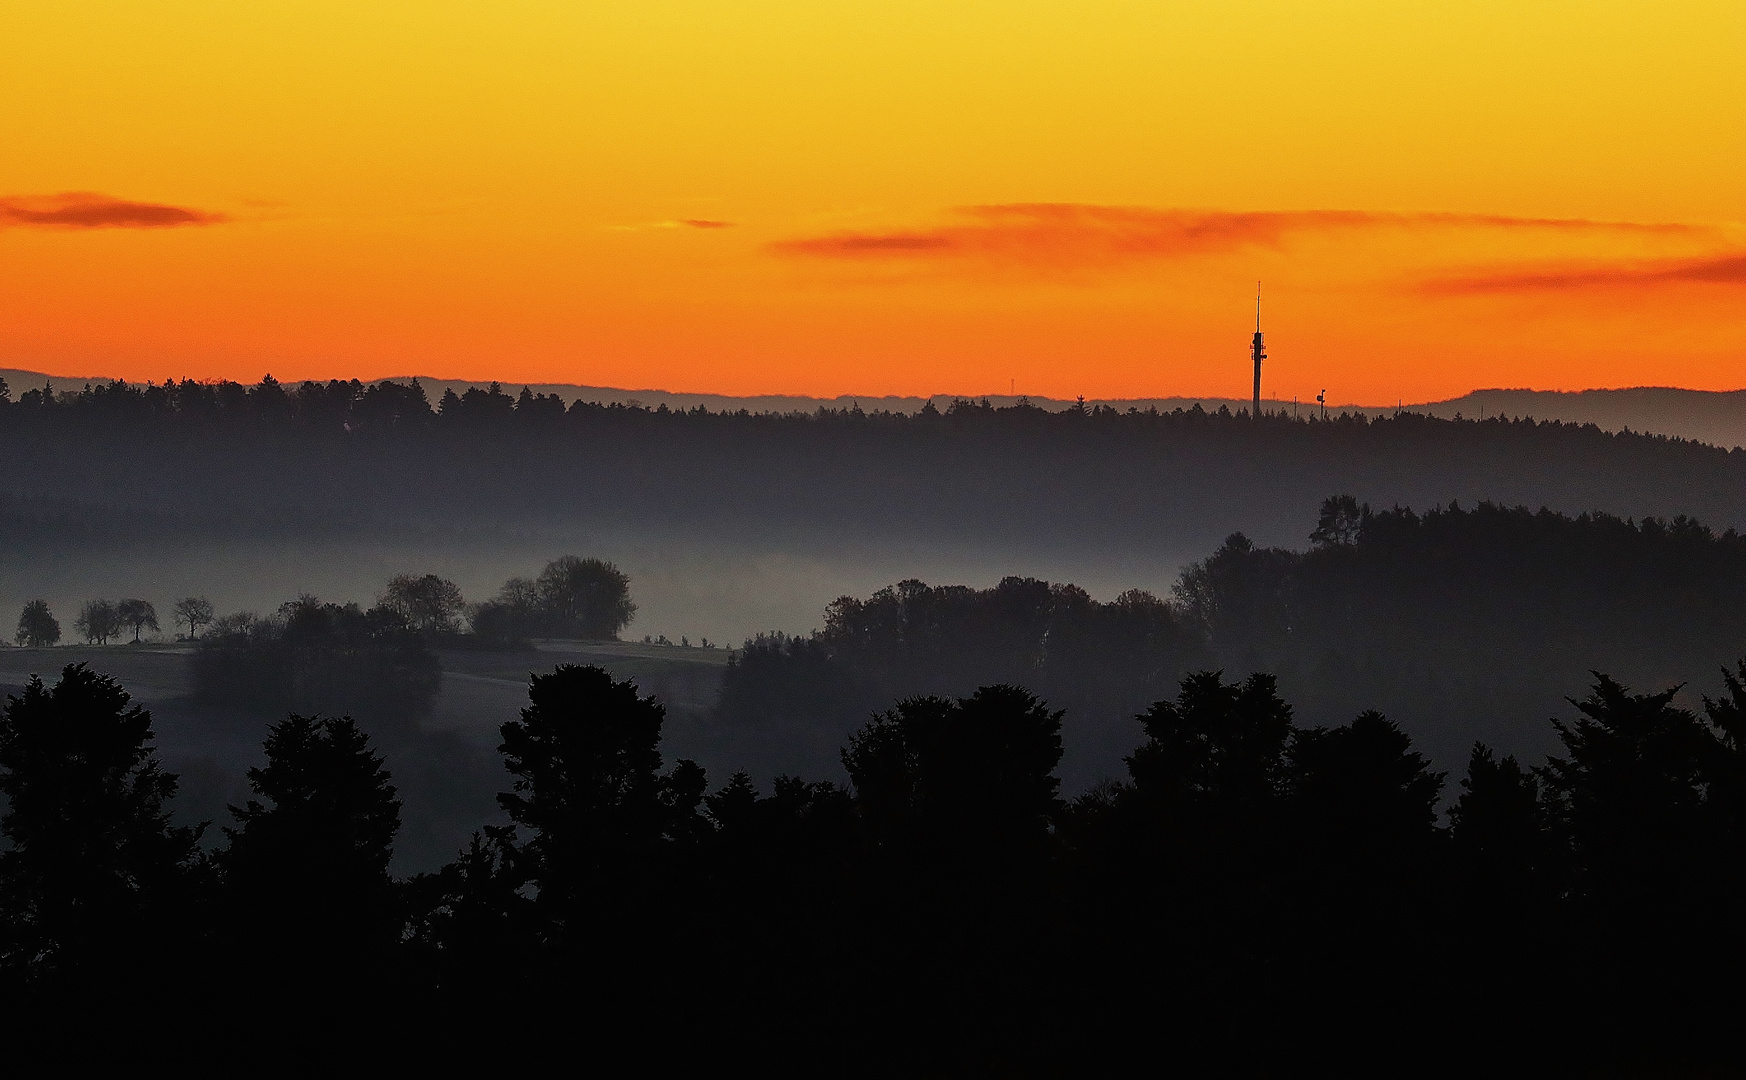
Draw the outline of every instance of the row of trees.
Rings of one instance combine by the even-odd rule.
[[[1074,718],[1074,740],[1081,759],[1112,765],[1126,751],[1131,717],[1169,690],[1183,673],[1211,662],[1203,640],[1170,601],[1141,590],[1129,590],[1108,603],[1096,601],[1080,587],[1010,576],[989,590],[905,580],[863,599],[845,596],[826,607],[823,627],[808,637],[760,634],[730,657],[714,719],[747,743],[763,741],[761,758],[793,771],[817,772],[830,769],[845,738],[873,711],[892,699],[916,695],[958,696],[986,684],[1026,685],[1066,708]],[[1103,772],[1072,779],[1091,783]]]
[[[75,629],[88,644],[105,645],[131,629],[134,643],[141,642],[144,630],[158,632],[161,628],[155,606],[152,602],[135,597],[118,601],[100,599],[84,602],[74,622]],[[60,623],[45,600],[38,599],[26,602],[21,612],[15,634],[16,644],[40,649],[58,644],[63,635]],[[197,637],[201,629],[214,621],[213,605],[205,597],[187,597],[177,602],[173,609],[173,618],[176,625],[185,627],[190,638]]]
[[[719,1049],[722,1039],[789,1051],[818,1044],[893,1064],[926,1050],[934,1063],[1065,1066],[1122,1046],[1185,1064],[1299,1063],[1324,1052],[1408,1070],[1418,1057],[1512,1071],[1541,1061],[1504,1051],[1535,1043],[1566,1070],[1736,1063],[1746,876],[1746,660],[1698,714],[1674,704],[1673,691],[1637,695],[1602,674],[1555,733],[1563,750],[1535,768],[1475,745],[1446,825],[1437,813],[1444,782],[1389,719],[1370,711],[1339,727],[1300,727],[1270,676],[1195,673],[1141,715],[1145,739],[1126,759],[1127,775],[1071,802],[1059,795],[1062,713],[1016,685],[985,686],[962,698],[909,697],[863,726],[841,752],[850,786],[780,777],[766,796],[742,773],[712,792],[698,765],[661,759],[662,705],[599,668],[565,666],[533,678],[521,718],[502,727],[504,825],[486,829],[442,872],[396,882],[387,871],[400,808],[387,764],[351,720],[292,716],[274,726],[214,854],[169,816],[176,783],[152,754],[150,720],[114,681],[75,664],[52,687],[36,679],[0,713],[0,825],[11,845],[0,856],[5,972],[26,999],[165,978],[142,958],[180,956],[190,985],[222,986],[245,970],[255,986],[381,1007],[386,988],[418,1008],[546,1009],[593,1039],[635,1039],[637,1029]]]
[[[527,386],[513,396],[495,382],[459,393],[447,388],[434,405],[419,382],[335,380],[287,385],[268,375],[252,387],[232,381],[198,382],[189,378],[132,384],[119,380],[86,384],[76,390],[32,389],[13,401],[4,380],[0,380],[0,417],[27,423],[34,416],[105,423],[194,422],[295,422],[314,429],[353,434],[437,429],[527,431],[614,421],[747,424],[848,423],[909,430],[943,424],[964,428],[1071,429],[1093,422],[1100,427],[1254,424],[1246,409],[1206,411],[1199,404],[1166,412],[1085,404],[1084,399],[1063,410],[1044,409],[1024,400],[999,408],[986,399],[957,398],[942,410],[929,401],[914,413],[819,406],[814,412],[752,413],[747,410],[669,409],[664,403],[653,409],[634,403],[565,402],[556,394],[533,393]],[[1265,425],[1359,428],[1405,422],[1456,428],[1481,424],[1553,431],[1577,430],[1602,439],[1700,444],[1664,436],[1603,432],[1595,425],[1526,419],[1442,420],[1403,411],[1387,418],[1345,412],[1331,418],[1306,408],[1300,418],[1281,408],[1263,415]]]
[[[567,555],[548,563],[536,578],[511,577],[495,598],[478,605],[468,606],[457,583],[434,574],[400,574],[391,578],[376,605],[410,628],[428,636],[443,637],[461,633],[465,622],[479,638],[501,643],[539,636],[613,639],[631,621],[637,608],[630,596],[629,577],[608,561]],[[139,598],[118,601],[92,600],[82,605],[74,628],[88,643],[104,645],[131,629],[135,643],[145,630],[160,631],[155,604]],[[266,624],[250,612],[216,620],[213,605],[203,596],[179,599],[172,612],[175,625],[186,628],[188,639],[198,638],[203,628],[214,627],[230,638],[257,632]],[[47,648],[61,641],[62,628],[44,599],[27,601],[18,620],[15,639],[19,645]]]
[[[565,555],[548,563],[535,578],[515,577],[508,580],[493,599],[468,606],[458,585],[435,574],[394,576],[377,603],[396,614],[409,626],[426,634],[448,635],[460,632],[464,620],[478,638],[501,643],[541,636],[614,640],[637,612],[629,590],[629,577],[608,560]]]
[[[200,642],[190,668],[195,699],[203,704],[259,715],[284,715],[287,711],[352,713],[374,722],[409,724],[427,715],[441,686],[441,663],[428,646],[430,639],[396,606],[383,603],[365,610],[356,603],[336,604],[305,594],[284,603],[269,617],[243,611],[217,619]]]
[[[614,639],[633,618],[637,609],[630,595],[628,576],[609,561],[567,555],[548,563],[536,578],[515,577],[506,582],[495,598],[480,604],[472,613],[473,632],[486,639],[515,640],[538,636]]]
[[[1457,762],[1474,739],[1521,749],[1551,749],[1543,719],[1559,707],[1568,687],[1596,666],[1637,684],[1679,681],[1693,675],[1692,658],[1746,651],[1746,536],[1683,518],[1634,520],[1598,513],[1575,515],[1490,504],[1376,510],[1348,495],[1326,499],[1304,550],[1262,546],[1237,533],[1183,571],[1166,598],[1135,590],[1101,603],[1072,586],[1013,576],[988,590],[905,581],[865,597],[841,597],[825,610],[823,628],[809,636],[764,635],[746,644],[727,670],[716,718],[748,741],[767,740],[782,767],[814,772],[829,764],[843,738],[880,702],[913,694],[963,695],[978,685],[1007,681],[1031,687],[1068,709],[1076,728],[1066,769],[1074,787],[1092,783],[1119,763],[1135,715],[1188,671],[1208,667],[1272,671],[1303,715],[1327,724],[1377,705],[1412,726],[1437,760]]]

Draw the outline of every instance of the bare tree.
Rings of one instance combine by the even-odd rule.
[[[460,588],[453,582],[433,574],[402,574],[391,578],[380,603],[400,615],[410,626],[423,631],[454,632],[466,607]]]
[[[202,626],[212,625],[214,618],[214,608],[210,601],[204,597],[186,597],[176,603],[173,614],[174,624],[187,626],[189,639],[197,637]]]

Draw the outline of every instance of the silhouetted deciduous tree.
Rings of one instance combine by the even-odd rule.
[[[162,770],[151,747],[151,717],[115,681],[79,665],[68,666],[52,689],[33,676],[22,696],[9,698],[0,716],[0,792],[8,801],[0,825],[10,845],[0,853],[0,907],[5,919],[4,962],[34,970],[58,970],[94,965],[122,970],[126,958],[177,923],[195,898],[198,830],[171,825],[166,804],[176,791],[176,777]]]
[[[19,645],[37,648],[53,646],[61,639],[61,628],[45,600],[38,599],[27,602],[22,610],[14,638]]]
[[[381,601],[381,605],[397,613],[410,626],[426,633],[452,633],[457,630],[466,606],[459,585],[433,574],[401,574],[391,578]]]
[[[533,580],[522,577],[511,577],[493,599],[475,605],[470,615],[471,631],[481,639],[502,643],[522,641],[540,632],[538,587]]]
[[[630,597],[629,578],[613,564],[596,558],[583,558],[567,555],[548,563],[537,579],[541,614],[548,623],[548,631],[555,636],[575,636],[587,638],[615,638],[634,616],[636,608]]]
[[[75,620],[75,628],[85,639],[88,644],[106,645],[110,639],[117,636],[121,631],[122,627],[116,605],[106,600],[91,600],[84,604]]]
[[[428,712],[441,686],[441,664],[420,636],[393,610],[326,603],[306,594],[281,606],[276,617],[261,619],[241,614],[218,620],[202,640],[191,665],[196,696],[206,703],[256,710],[270,715],[291,712],[352,714],[370,723],[386,721],[404,725]]]
[[[136,598],[122,599],[116,606],[116,615],[120,625],[134,630],[134,643],[139,643],[143,629],[148,628],[155,632],[160,629],[154,605],[148,601]]]
[[[1330,547],[1351,546],[1358,542],[1363,528],[1371,516],[1369,504],[1361,504],[1352,495],[1340,495],[1327,498],[1321,506],[1317,526],[1310,535],[1310,540],[1318,547]]]
[[[173,614],[175,625],[187,626],[189,639],[197,638],[201,627],[211,625],[214,620],[214,609],[212,603],[204,597],[186,597],[176,603]]]

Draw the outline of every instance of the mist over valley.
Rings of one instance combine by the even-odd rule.
[[[1240,412],[956,403],[904,413],[843,409],[781,414],[596,404],[476,388],[433,401],[410,383],[211,388],[102,385],[48,399],[31,393],[1,409],[0,608],[42,598],[66,621],[91,597],[208,598],[218,612],[270,614],[298,596],[371,607],[394,574],[437,574],[475,604],[565,552],[608,560],[629,575],[636,611],[619,644],[546,641],[506,652],[437,648],[442,675],[431,707],[384,746],[405,782],[408,826],[396,866],[433,869],[493,813],[495,732],[525,705],[527,674],[563,661],[598,663],[658,694],[671,711],[663,749],[722,775],[743,768],[764,783],[783,772],[840,780],[842,740],[871,714],[912,693],[964,694],[989,681],[1050,682],[1066,708],[1063,790],[1078,794],[1119,773],[1146,704],[1195,667],[1272,671],[1306,723],[1340,724],[1362,708],[1383,708],[1445,769],[1457,766],[1476,737],[1510,753],[1544,754],[1553,744],[1545,723],[1598,666],[1645,688],[1682,684],[1685,701],[1716,690],[1720,665],[1746,649],[1746,628],[1682,585],[1663,599],[1692,631],[1644,642],[1647,623],[1596,630],[1569,589],[1650,599],[1656,567],[1580,558],[1582,535],[1467,542],[1492,554],[1459,566],[1431,539],[1407,557],[1468,595],[1434,598],[1410,581],[1366,598],[1361,583],[1308,583],[1234,630],[1186,613],[1182,577],[1240,534],[1257,550],[1306,551],[1330,495],[1352,495],[1354,508],[1526,507],[1570,518],[1594,512],[1628,520],[1694,518],[1718,533],[1746,521],[1746,455],[1675,439],[1524,420],[1444,420],[1415,413],[1251,420]],[[1010,654],[957,665],[921,658],[872,664],[838,640],[830,663],[841,685],[823,700],[777,682],[722,692],[729,656],[769,632],[801,640],[830,627],[829,605],[911,581],[994,596],[1008,578],[1073,587],[1095,607],[1140,589],[1181,622],[1180,639],[1150,660],[1069,676],[1025,667],[1061,617],[1046,597],[1009,616],[954,615],[971,638],[1026,624]],[[222,819],[272,713],[196,706],[184,669],[191,651],[166,623],[156,644],[91,652],[155,711],[168,764],[188,777],[190,819]],[[1309,650],[1275,637],[1305,623],[1304,602],[1326,609],[1417,603],[1421,620],[1463,619],[1456,637],[1329,625]],[[82,649],[0,651],[0,681],[14,685],[88,654]],[[1574,566],[1572,582],[1535,587]],[[1714,558],[1739,561],[1729,540]]]

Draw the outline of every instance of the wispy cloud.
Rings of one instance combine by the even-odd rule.
[[[1746,254],[1728,254],[1701,258],[1584,263],[1438,279],[1427,283],[1424,291],[1446,295],[1529,292],[1605,288],[1645,288],[1686,283],[1746,285]]]
[[[61,229],[142,228],[166,228],[220,223],[228,219],[226,215],[172,205],[132,201],[92,192],[67,192],[53,195],[0,197],[0,228],[13,227]]]
[[[716,230],[734,227],[735,223],[730,221],[714,219],[690,218],[686,219],[671,219],[660,221],[606,226],[613,231],[634,232],[652,229],[667,230],[689,229]]]
[[[1675,235],[1709,233],[1707,226],[1447,213],[1396,213],[1357,211],[1278,211],[1234,212],[1056,203],[977,205],[956,210],[948,221],[929,227],[883,231],[847,231],[775,242],[770,249],[781,255],[842,260],[921,260],[982,259],[1042,265],[1096,265],[1172,258],[1253,246],[1278,247],[1291,235],[1373,229],[1533,230],[1558,233],[1597,232]]]

